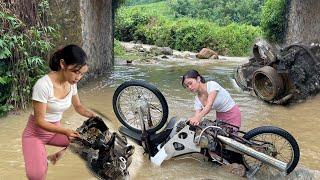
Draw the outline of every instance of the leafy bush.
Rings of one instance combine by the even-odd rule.
[[[12,108],[26,108],[29,101],[33,85],[38,78],[47,72],[47,67],[44,59],[49,51],[52,49],[53,45],[50,41],[58,36],[56,29],[54,27],[45,25],[45,21],[34,26],[29,26],[17,18],[11,11],[1,4],[0,5],[0,81],[0,116],[2,116]],[[48,15],[48,1],[43,0],[38,3],[39,19],[45,19]]]
[[[130,41],[136,39],[134,34],[137,30],[138,26],[142,24],[146,24],[148,21],[148,17],[146,14],[142,14],[138,11],[137,10],[129,11],[125,11],[125,8],[119,8],[117,12],[116,22],[115,27],[115,37],[121,37],[116,39],[120,39],[123,41]]]
[[[264,32],[264,34],[269,41],[281,43],[283,41],[285,29],[286,16],[285,15],[285,0],[267,0],[265,4],[262,9],[261,27]]]
[[[227,25],[232,23],[249,24],[256,26],[258,26],[260,23],[261,6],[262,6],[265,0],[204,0],[167,0],[169,7],[173,9],[176,17],[190,17],[195,18],[208,19],[220,25]]]
[[[126,6],[130,6],[144,4],[157,2],[164,1],[166,0],[126,0],[125,3]]]
[[[251,50],[251,47],[254,40],[261,35],[261,30],[257,27],[249,25],[241,25],[233,23],[227,26],[220,26],[212,22],[206,20],[187,18],[172,19],[162,15],[150,13],[147,11],[145,6],[138,6],[130,8],[120,8],[116,16],[115,38],[121,41],[134,41],[139,40],[144,43],[160,46],[168,46],[174,49],[192,51],[198,51],[205,47],[207,47],[217,51],[221,54],[228,55],[235,55],[239,56],[248,55]]]

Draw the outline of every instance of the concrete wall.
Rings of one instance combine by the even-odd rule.
[[[89,71],[93,74],[100,74],[109,71],[113,65],[113,34],[112,5],[112,0],[49,0],[50,7],[54,16],[50,21],[51,24],[59,24],[61,36],[57,41],[57,46],[64,46],[68,44],[76,44],[83,47],[88,56]]]
[[[81,0],[80,3],[82,22],[82,29],[83,47],[88,54],[91,61],[90,66],[90,70],[100,73],[104,73],[102,72],[108,70],[113,66],[113,34],[112,11],[112,0]]]
[[[285,44],[289,44],[297,42],[300,42],[308,44],[312,42],[320,42],[320,0],[289,0],[288,15],[288,21],[285,39]]]

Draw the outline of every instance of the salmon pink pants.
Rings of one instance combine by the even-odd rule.
[[[49,132],[39,127],[35,123],[34,116],[30,115],[27,125],[22,135],[22,146],[25,164],[26,174],[29,180],[43,180],[46,178],[47,166],[48,168],[47,153],[44,145],[51,145],[61,147],[66,147],[70,144],[67,136],[60,134]],[[55,122],[53,125],[60,126],[60,122]]]
[[[229,111],[225,112],[216,112],[216,119],[223,121],[227,123],[231,124],[240,128],[241,124],[241,113],[239,107],[236,105],[232,107]]]

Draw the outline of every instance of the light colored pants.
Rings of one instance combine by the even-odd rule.
[[[27,125],[22,135],[22,146],[25,163],[26,174],[29,180],[43,180],[46,178],[47,166],[48,168],[47,153],[44,145],[51,145],[61,147],[66,147],[70,144],[67,136],[60,134],[49,132],[35,125],[34,115],[30,115]],[[55,122],[53,125],[60,126],[60,122]]]

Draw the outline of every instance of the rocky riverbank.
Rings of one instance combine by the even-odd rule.
[[[209,49],[205,48],[199,52],[181,51],[174,50],[169,47],[160,47],[152,45],[143,44],[130,42],[120,42],[121,45],[125,53],[122,55],[115,57],[117,61],[123,61],[129,64],[156,64],[165,61],[183,62],[188,63],[206,63],[220,61],[231,61],[244,62],[248,61],[248,57],[234,57],[222,56]]]

